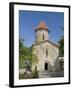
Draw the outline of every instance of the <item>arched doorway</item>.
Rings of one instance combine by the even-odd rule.
[[[48,63],[45,63],[45,70],[48,70]]]

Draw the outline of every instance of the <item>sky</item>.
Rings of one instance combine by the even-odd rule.
[[[38,26],[41,21],[44,21],[46,24],[50,32],[49,35],[49,40],[52,42],[57,44],[57,43],[64,34],[64,33],[61,28],[62,27],[64,27],[64,13],[62,12],[51,12],[37,11],[28,11],[20,10],[19,13],[19,35],[20,39],[24,39],[24,45],[28,47],[30,47],[35,41],[35,30],[37,26]]]

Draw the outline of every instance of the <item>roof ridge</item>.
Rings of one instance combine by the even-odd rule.
[[[37,43],[32,44],[35,45],[40,44],[47,41],[57,47],[59,47],[59,45],[57,45],[57,44],[52,42],[49,40],[45,40]]]

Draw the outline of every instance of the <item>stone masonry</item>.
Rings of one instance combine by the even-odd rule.
[[[45,21],[41,21],[37,28],[36,27],[35,33],[36,37],[35,35],[35,43],[32,45],[33,53],[34,54],[36,55],[38,59],[38,63],[34,65],[32,65],[32,70],[36,69],[34,68],[37,67],[37,70],[40,71],[46,71],[50,72],[51,71],[55,71],[55,64],[57,59],[59,55],[59,50],[58,45],[55,44],[49,40],[49,32],[48,28],[44,22]]]

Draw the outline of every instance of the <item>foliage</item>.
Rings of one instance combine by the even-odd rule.
[[[19,42],[19,60],[21,67],[23,65],[24,66],[23,62],[26,60],[28,60],[32,66],[32,62],[33,64],[36,63],[37,63],[37,58],[32,52],[32,48],[31,47],[27,47],[23,44],[23,40],[20,39]]]
[[[62,55],[63,57],[64,53],[64,38],[62,37],[59,42],[59,51],[60,55]]]
[[[63,35],[59,41],[58,40],[59,46],[59,52],[60,56],[64,56],[64,37]],[[61,30],[64,31],[64,27],[61,27]]]

